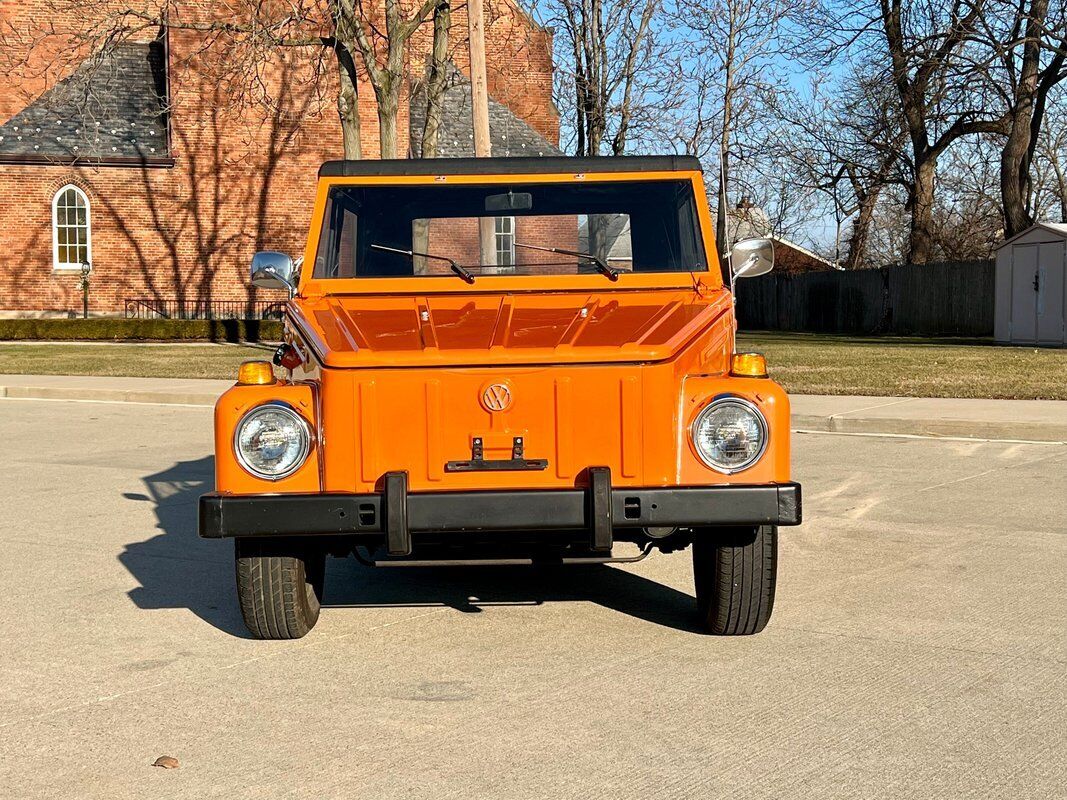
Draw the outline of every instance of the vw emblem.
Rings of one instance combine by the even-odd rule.
[[[494,412],[501,412],[509,408],[512,403],[512,394],[508,385],[504,383],[495,383],[488,386],[483,390],[481,398],[483,406],[488,410]]]

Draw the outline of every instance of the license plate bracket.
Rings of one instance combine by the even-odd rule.
[[[511,459],[484,459],[484,443],[481,437],[475,437],[472,442],[472,451],[470,459],[445,462],[445,472],[507,471],[544,471],[548,466],[548,459],[529,459],[524,457],[524,438],[520,437],[513,437],[512,454]]]

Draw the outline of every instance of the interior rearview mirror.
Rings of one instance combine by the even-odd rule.
[[[774,268],[774,248],[772,240],[765,238],[753,238],[743,240],[736,243],[731,250],[730,260],[733,278],[754,277],[768,273]]]
[[[502,194],[488,195],[485,199],[485,210],[493,212],[508,211],[523,211],[532,209],[532,194],[524,192],[517,193],[509,192]]]
[[[263,251],[255,254],[252,260],[251,273],[251,284],[257,288],[280,289],[287,289],[290,293],[290,297],[295,291],[295,266],[291,257],[283,253],[275,251]]]

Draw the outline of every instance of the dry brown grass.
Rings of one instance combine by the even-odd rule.
[[[263,348],[251,346],[198,344],[178,345],[129,344],[0,344],[0,374],[40,374],[233,379],[242,360],[270,359],[274,347]]]
[[[738,336],[738,348],[765,353],[771,376],[793,393],[853,395],[1067,400],[1067,350],[975,344],[959,340],[935,340],[892,338],[855,338],[801,334],[752,333]]]
[[[772,376],[792,393],[1067,400],[1067,350],[1004,347],[947,340],[897,339],[869,339],[797,334],[742,334],[737,347],[766,353]],[[47,344],[0,344],[0,373],[207,378],[231,379],[242,360],[269,358],[272,348],[229,345]]]

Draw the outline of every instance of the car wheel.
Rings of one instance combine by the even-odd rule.
[[[310,545],[283,539],[252,539],[236,538],[235,543],[236,581],[241,612],[246,625],[253,636],[260,639],[296,639],[304,636],[313,628],[319,617],[325,574],[325,551]]]
[[[709,528],[694,533],[693,560],[698,611],[701,625],[707,632],[717,635],[749,635],[762,631],[770,619],[774,601],[777,564],[777,526],[760,526],[737,528]]]

